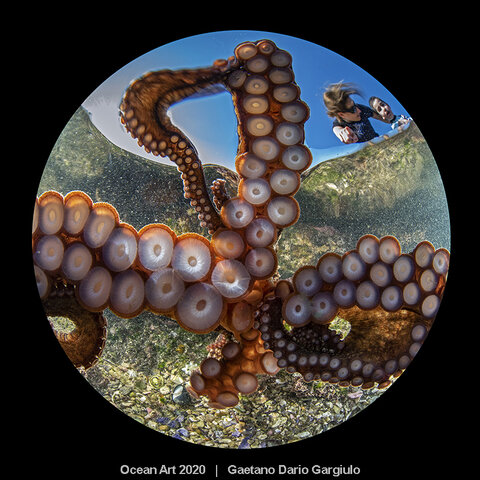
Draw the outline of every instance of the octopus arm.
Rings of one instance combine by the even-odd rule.
[[[407,367],[422,345],[433,323],[444,291],[450,255],[445,249],[436,249],[428,242],[422,242],[411,252],[402,254],[399,242],[392,235],[379,239],[371,235],[365,235],[357,242],[357,248],[344,254],[328,253],[322,256],[316,266],[306,266],[297,270],[292,279],[277,286],[275,299],[266,303],[266,313],[260,317],[259,326],[265,347],[272,350],[280,368],[285,368],[290,372],[299,371],[308,382],[317,379],[343,385],[384,388]],[[349,325],[348,332],[339,335],[331,326],[333,319],[344,319]],[[286,329],[283,321],[290,326]]]
[[[216,179],[213,183],[211,187],[212,192],[213,196],[213,200],[219,212],[223,206],[230,198],[227,192],[225,187],[226,181],[223,179]]]
[[[207,227],[211,233],[224,225],[208,194],[202,165],[195,147],[185,134],[170,121],[167,112],[170,106],[186,98],[203,91],[213,84],[220,83],[225,73],[221,67],[215,65],[209,68],[175,71],[165,70],[148,73],[131,84],[127,90],[120,106],[121,121],[132,137],[138,139],[138,144],[154,155],[167,156],[174,162],[181,173],[184,184],[185,197],[190,200],[191,205],[197,210],[202,226]]]
[[[91,312],[83,308],[77,301],[72,289],[64,288],[57,289],[57,295],[52,295],[44,304],[46,314],[51,317],[68,317],[76,327],[70,333],[60,333],[54,329],[55,336],[63,349],[76,368],[82,367],[86,370],[96,364],[102,353],[105,345],[107,333],[107,321],[101,312]]]
[[[146,309],[174,318],[183,328],[196,333],[206,333],[216,329],[227,312],[226,299],[245,297],[250,293],[253,283],[248,273],[240,262],[218,262],[212,243],[200,234],[188,233],[178,236],[165,224],[148,224],[138,231],[130,225],[120,221],[118,213],[112,205],[102,202],[94,203],[85,192],[75,191],[64,196],[54,191],[47,191],[37,200],[35,206],[32,243],[35,275],[39,292],[48,316],[63,316],[70,319],[77,327],[69,334],[56,334],[74,364],[88,368],[101,353],[105,339],[106,325],[101,312],[107,308],[121,318],[133,318]],[[233,291],[225,288],[233,275]]]

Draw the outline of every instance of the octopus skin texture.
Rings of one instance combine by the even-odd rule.
[[[341,386],[385,387],[407,367],[423,343],[433,323],[443,295],[449,264],[449,252],[424,240],[411,252],[403,253],[400,244],[392,235],[380,238],[367,234],[359,239],[355,249],[342,254],[325,253],[315,265],[302,266],[290,279],[278,281],[276,243],[281,231],[295,224],[301,212],[294,195],[300,187],[300,174],[310,166],[313,157],[304,143],[304,124],[309,118],[309,107],[300,98],[300,88],[295,82],[291,55],[268,40],[238,44],[232,57],[215,61],[211,67],[177,71],[163,70],[149,73],[134,81],[127,89],[120,106],[122,125],[149,153],[167,157],[176,164],[184,185],[184,194],[197,213],[201,226],[208,228],[209,238],[193,233],[177,235],[165,224],[149,224],[138,230],[121,221],[115,208],[107,203],[94,203],[87,194],[76,190],[65,195],[49,190],[35,200],[32,243],[36,283],[47,314],[69,317],[77,327],[69,334],[55,334],[74,365],[88,369],[99,359],[106,340],[107,325],[102,313],[107,307],[120,317],[131,319],[146,309],[175,319],[183,329],[200,334],[218,330],[221,334],[208,350],[208,356],[191,375],[188,390],[194,397],[207,396],[212,408],[234,407],[242,396],[257,390],[259,374],[275,375],[280,369],[300,373],[305,381],[320,380]],[[210,196],[195,146],[169,119],[166,112],[171,105],[217,83],[226,87],[232,96],[238,123],[238,149],[235,165],[240,178],[237,195],[229,199],[223,179],[213,182]],[[337,315],[350,323],[351,329],[344,338],[328,326]]]

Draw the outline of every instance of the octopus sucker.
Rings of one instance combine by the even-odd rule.
[[[303,326],[310,322],[311,318],[311,300],[303,294],[294,292],[288,296],[283,303],[283,310],[282,315],[291,326],[298,327]]]
[[[236,376],[234,380],[234,384],[236,388],[240,393],[245,394],[253,393],[257,389],[258,385],[258,381],[255,375],[247,372],[242,372]]]
[[[274,375],[280,370],[300,373],[306,382],[323,381],[340,387],[385,388],[407,368],[427,337],[440,306],[448,275],[450,252],[425,240],[405,253],[396,237],[365,234],[345,253],[325,252],[316,263],[299,266],[290,279],[279,279],[278,239],[282,230],[295,225],[301,214],[295,195],[301,186],[302,174],[312,165],[312,154],[305,144],[304,125],[311,115],[295,80],[291,55],[267,39],[239,44],[229,60],[216,60],[210,67],[176,71],[162,70],[145,74],[128,85],[120,105],[120,122],[147,152],[171,159],[179,172],[187,198],[209,235],[175,232],[165,224],[152,223],[138,229],[122,221],[116,209],[107,202],[94,202],[87,194],[76,190],[65,194],[49,190],[36,198],[32,226],[32,244],[35,280],[47,315],[68,317],[76,326],[72,333],[54,333],[75,366],[90,369],[102,354],[108,328],[102,313],[107,308],[121,318],[130,319],[146,310],[171,317],[186,331],[201,334],[222,331],[198,369],[192,371],[187,389],[196,400],[205,395],[211,408],[231,408],[258,389],[260,375]],[[222,84],[232,96],[237,121],[238,147],[234,164],[238,175],[238,189],[230,198],[224,180],[218,178],[208,189],[195,145],[168,119],[167,108],[201,91]],[[349,324],[348,333],[335,331],[336,317]]]
[[[293,197],[287,196],[278,196],[272,198],[269,202],[266,208],[268,218],[279,228],[284,228],[292,226],[298,219],[300,215],[300,207],[297,201]]]
[[[358,240],[356,248],[360,256],[365,263],[371,264],[377,261],[379,257],[379,240],[376,236],[372,235],[364,235]]]
[[[276,242],[278,233],[274,223],[270,221],[267,217],[258,216],[245,228],[245,237],[249,245],[254,248],[270,246]]]
[[[174,269],[167,267],[152,272],[145,283],[145,299],[150,310],[156,313],[172,313],[173,309],[184,293],[185,289],[185,283]]]
[[[267,166],[266,162],[258,157],[251,153],[245,153],[236,157],[235,164],[237,170],[241,177],[246,178],[256,178],[263,177],[267,170]]]
[[[320,289],[322,285],[322,281],[318,272],[315,267],[311,266],[304,266],[295,272],[292,281],[296,291],[303,295],[312,296],[316,294]]]
[[[212,272],[211,281],[214,286],[227,301],[234,301],[247,295],[249,292],[253,283],[253,279],[244,264],[237,260],[231,259],[227,259],[217,262]]]
[[[221,295],[215,287],[207,283],[200,282],[187,287],[177,303],[175,310],[175,317],[179,324],[187,330],[197,333],[207,333],[215,329],[220,323],[226,312],[226,303]]]
[[[34,272],[36,284],[40,298],[43,302],[47,298],[50,292],[51,288],[51,281],[49,277],[38,265],[34,265]]]
[[[211,244],[217,256],[227,259],[235,259],[241,256],[245,252],[246,246],[243,235],[236,231],[223,228],[225,229],[218,229],[212,237]]]
[[[93,257],[92,252],[82,243],[77,241],[70,244],[65,251],[64,257],[62,263],[62,272],[65,278],[70,282],[75,283],[80,281],[88,274],[93,262]]]
[[[137,257],[138,245],[138,234],[134,228],[127,224],[120,224],[119,226],[114,228],[106,241],[102,247],[102,259],[110,271],[115,272],[120,272],[130,267]]]
[[[238,189],[240,194],[242,198],[252,205],[259,206],[263,205],[270,199],[271,195],[271,189],[269,183],[265,179],[259,178],[252,178],[248,179],[241,179]]]
[[[226,191],[225,186],[226,181],[222,179],[217,179],[212,183],[211,189],[213,196],[213,201],[217,209],[220,211],[224,204],[229,200],[229,196]],[[200,203],[205,203],[205,199],[200,199]],[[192,180],[195,181],[197,177],[193,177]]]
[[[141,266],[147,271],[156,271],[169,265],[172,258],[174,246],[177,240],[176,234],[168,227],[162,224],[150,224],[142,228],[138,233],[138,260]]]
[[[242,229],[248,226],[255,217],[255,207],[250,203],[240,197],[234,197],[225,203],[221,211],[221,216],[225,224],[231,229]]]
[[[60,269],[63,260],[65,248],[63,241],[57,235],[44,235],[36,242],[34,254],[34,260],[37,265],[45,271],[48,271],[53,273]]]
[[[244,301],[239,302],[234,304],[229,317],[229,323],[227,327],[228,329],[232,330],[236,333],[242,333],[247,331],[251,329],[253,325],[254,318],[253,317],[253,308],[248,302]]]
[[[264,280],[272,276],[276,270],[278,265],[277,257],[273,249],[269,247],[262,247],[258,248],[254,248],[249,251],[245,258],[245,265],[248,272],[256,279]]]
[[[56,234],[61,228],[63,224],[64,211],[63,208],[63,197],[58,192],[50,191],[41,195],[38,199],[37,206],[38,204],[38,229],[44,234]]]
[[[279,169],[272,173],[269,180],[270,186],[272,190],[276,193],[280,195],[293,195],[297,192],[300,187],[300,175],[296,172],[291,170],[283,169]]]
[[[103,311],[109,304],[110,294],[113,280],[112,276],[108,270],[101,266],[94,266],[82,280],[76,290],[79,302],[88,310],[93,311]]]
[[[171,261],[172,267],[180,276],[185,282],[193,282],[206,280],[209,275],[213,265],[212,253],[210,247],[210,242],[198,234],[189,233],[179,236],[174,248]]]
[[[64,222],[64,227],[67,232],[72,235],[77,235],[82,231],[88,218],[93,203],[89,196],[80,191],[72,191],[65,196],[64,203],[65,207],[64,212],[65,217]]]
[[[88,247],[95,249],[102,247],[107,241],[112,231],[119,222],[118,213],[112,206],[106,203],[100,202],[94,204],[86,221],[82,233],[83,240]]]
[[[110,309],[119,316],[126,318],[131,318],[136,316],[144,310],[145,300],[145,283],[141,273],[131,270],[126,270],[114,276],[109,297]]]

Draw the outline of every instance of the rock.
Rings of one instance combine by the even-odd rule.
[[[244,438],[240,444],[238,448],[241,449],[247,449],[251,448],[249,443],[247,439]]]
[[[189,405],[194,403],[192,398],[191,396],[183,385],[177,385],[174,389],[172,395],[172,400],[176,403],[180,405]]]

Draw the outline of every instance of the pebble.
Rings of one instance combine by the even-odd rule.
[[[189,393],[188,392],[184,387],[183,385],[177,385],[174,390],[172,396],[172,400],[177,404],[182,405],[186,405],[193,404],[193,400]]]
[[[238,448],[241,449],[246,449],[250,448],[250,446],[247,440],[248,439],[243,439]]]
[[[353,392],[347,394],[348,397],[352,399],[360,398],[363,394],[364,393],[360,390]]]
[[[286,418],[279,417],[271,426],[273,428],[275,428],[280,426],[286,423]]]

